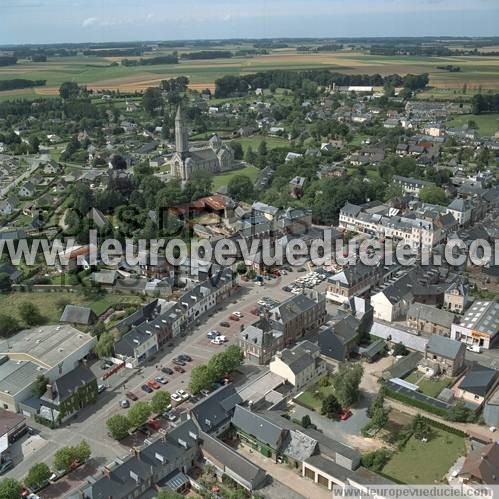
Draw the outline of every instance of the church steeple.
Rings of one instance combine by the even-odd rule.
[[[185,120],[183,112],[179,104],[177,111],[175,119],[175,136],[176,152],[183,155],[188,152],[189,147],[188,144],[188,134],[187,129],[185,125]]]

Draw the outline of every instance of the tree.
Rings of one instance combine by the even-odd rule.
[[[112,438],[119,441],[126,437],[129,433],[131,426],[129,419],[125,416],[121,414],[117,414],[107,419],[106,425],[108,429],[111,434]]]
[[[262,157],[266,157],[268,152],[267,144],[265,140],[263,140],[259,143],[258,148],[258,156]]]
[[[254,164],[257,158],[257,156],[254,152],[250,144],[247,149],[244,157],[245,161],[250,164]]]
[[[473,414],[471,410],[467,408],[463,400],[458,400],[448,411],[446,417],[447,420],[457,422],[468,422],[473,419]]]
[[[312,423],[309,415],[307,414],[301,418],[301,426],[306,429],[310,427]]]
[[[163,101],[160,89],[154,87],[150,87],[146,89],[143,95],[142,104],[145,110],[150,114],[154,114],[156,109],[162,106]]]
[[[21,495],[22,487],[20,483],[14,479],[10,478],[6,478],[0,481],[0,498],[5,499],[19,499]]]
[[[43,463],[38,463],[31,467],[24,481],[25,485],[29,488],[33,489],[39,487],[45,483],[50,478],[51,474],[50,469],[47,464]]]
[[[35,381],[33,389],[33,393],[38,397],[41,397],[46,391],[47,384],[49,383],[49,379],[43,375],[38,375]]]
[[[447,205],[447,197],[445,192],[441,187],[434,186],[428,185],[430,186],[424,186],[421,190],[419,194],[420,200],[426,203],[441,205]]]
[[[11,282],[10,278],[8,274],[4,272],[0,272],[0,292],[7,292],[11,290]]]
[[[236,267],[236,269],[237,273],[241,275],[246,274],[247,270],[247,267],[245,263],[240,261]]]
[[[195,395],[199,394],[203,390],[210,389],[213,384],[217,378],[216,374],[213,368],[205,364],[192,368],[189,386],[189,390]]]
[[[151,407],[148,402],[139,401],[130,409],[128,413],[128,417],[132,427],[138,427],[146,423],[151,414]]]
[[[153,396],[151,400],[151,408],[153,412],[158,414],[166,411],[171,401],[171,397],[169,392],[163,391],[157,391]]]
[[[78,84],[75,82],[65,82],[63,83],[62,83],[59,89],[59,93],[61,98],[64,99],[71,99],[77,97],[78,97],[80,89],[79,88]]]
[[[406,356],[409,352],[408,350],[402,342],[396,343],[393,349],[393,354],[396,356]]]
[[[321,414],[325,415],[329,418],[336,418],[340,412],[342,408],[334,394],[330,394],[323,400],[321,410]]]
[[[232,142],[231,141],[230,146],[234,153],[234,159],[238,160],[242,160],[244,156],[244,152],[241,143],[237,142]]]
[[[238,201],[248,201],[253,198],[254,192],[253,183],[249,177],[241,174],[242,175],[235,175],[230,179],[227,187],[228,193],[230,196]]]
[[[0,314],[0,336],[5,338],[10,336],[14,334],[20,330],[20,325],[18,321],[14,318],[8,315],[4,314]]]
[[[70,471],[72,467],[78,462],[83,463],[88,460],[91,454],[90,445],[83,439],[78,445],[74,446],[61,447],[54,455],[54,461],[53,465],[56,470],[61,470]]]
[[[391,453],[386,449],[379,449],[373,452],[369,453],[362,456],[361,462],[363,466],[371,470],[376,472],[380,472],[389,460],[391,457]]]
[[[112,333],[108,331],[101,334],[95,347],[95,353],[100,357],[98,358],[109,357],[113,353],[114,343],[114,338]]]
[[[73,208],[78,212],[80,216],[87,216],[88,212],[95,204],[94,196],[93,192],[87,184],[81,182],[77,182],[74,186],[72,190]]]
[[[19,305],[19,311],[20,315],[23,320],[27,325],[32,326],[39,325],[45,322],[45,318],[41,314],[37,306],[30,302],[24,302]]]
[[[350,406],[357,401],[360,395],[359,385],[363,374],[363,369],[361,364],[350,365],[341,363],[337,373],[332,377],[332,384],[335,396],[343,408],[349,407]]]
[[[232,372],[239,367],[240,367],[244,359],[244,355],[241,349],[236,345],[229,345],[224,352],[220,352],[211,358],[209,365],[213,367],[218,376],[216,377],[221,377],[228,373]]]
[[[430,426],[426,418],[418,414],[413,419],[411,425],[411,429],[415,438],[421,440],[424,438],[428,439],[431,431]]]

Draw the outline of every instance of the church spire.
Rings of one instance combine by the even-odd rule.
[[[188,152],[188,136],[187,129],[185,125],[185,120],[183,112],[181,107],[179,104],[177,111],[175,119],[175,134],[176,152],[182,154],[182,155]]]

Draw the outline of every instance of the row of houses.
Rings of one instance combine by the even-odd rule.
[[[158,308],[148,307],[147,312],[140,314],[132,314],[129,321],[131,329],[121,336],[114,346],[115,356],[126,363],[127,367],[135,367],[154,355],[165,343],[182,334],[192,325],[200,321],[203,316],[226,299],[233,291],[237,283],[237,279],[230,268],[225,267],[214,271],[212,275],[185,292],[177,301]],[[123,322],[118,327],[127,327]]]

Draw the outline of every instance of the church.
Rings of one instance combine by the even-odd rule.
[[[175,120],[175,142],[176,150],[172,157],[171,164],[171,172],[173,176],[181,178],[184,181],[189,180],[194,172],[201,170],[206,170],[213,173],[217,173],[233,169],[235,168],[234,159],[234,152],[229,146],[224,144],[220,138],[216,135],[211,138],[206,146],[198,148],[189,148],[188,137],[188,131],[186,127],[185,118],[180,106],[179,105]]]

